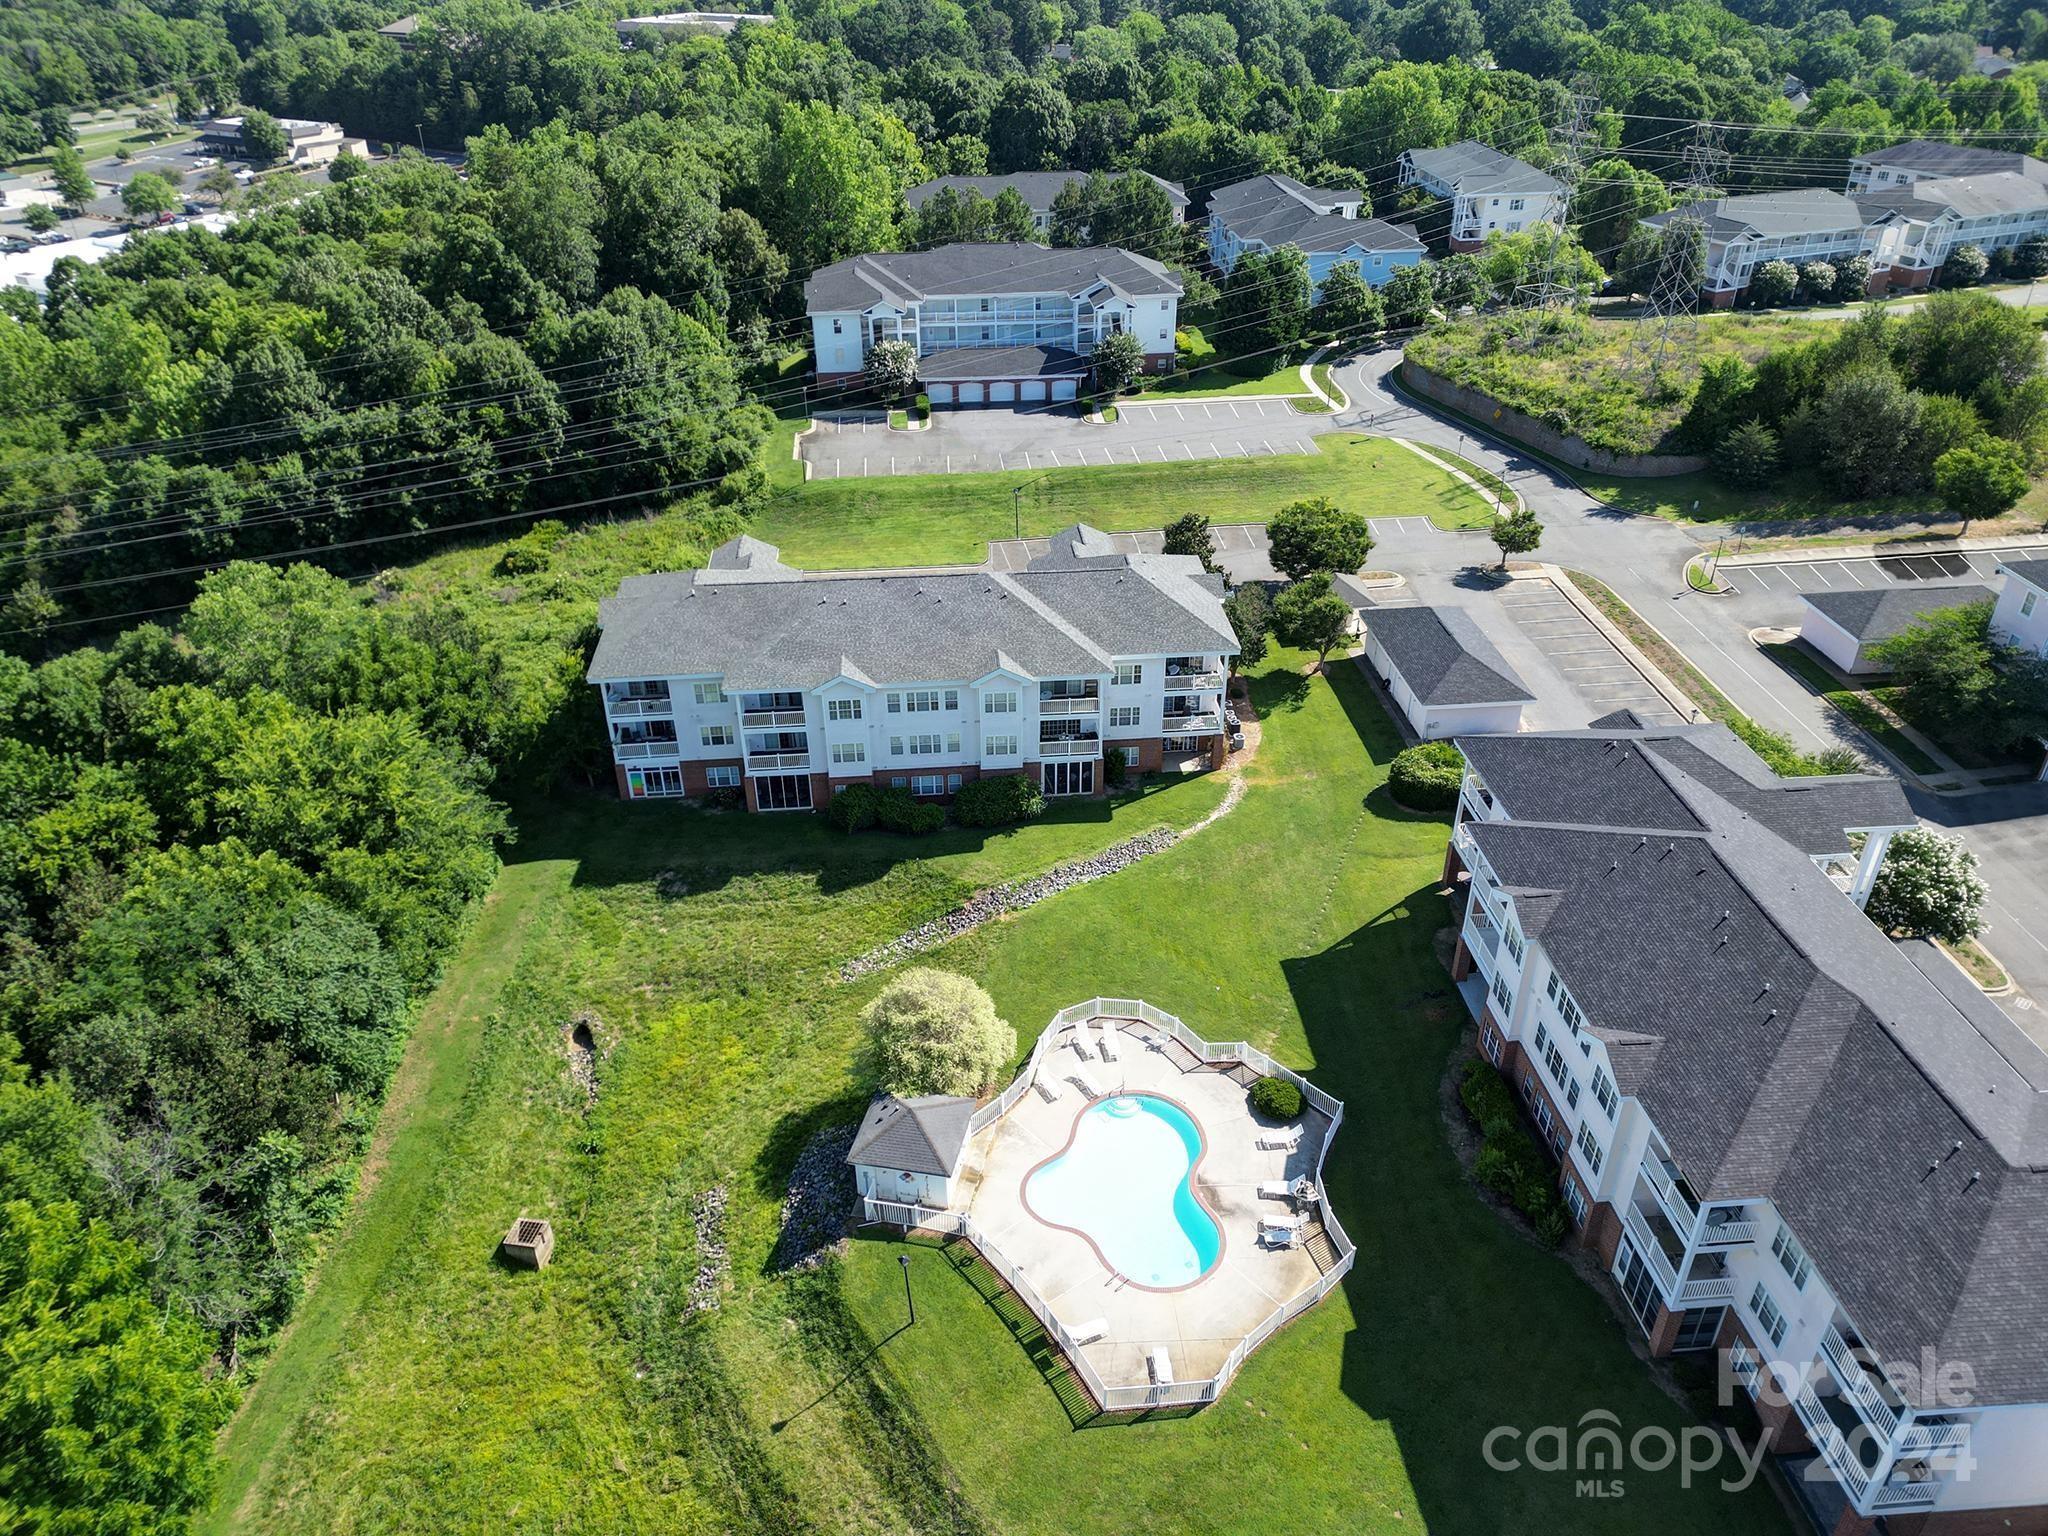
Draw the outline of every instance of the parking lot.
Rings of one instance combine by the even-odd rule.
[[[1586,706],[1590,719],[1621,708],[1630,708],[1647,723],[1664,724],[1679,723],[1679,716],[1642,674],[1550,580],[1525,578],[1514,581],[1499,594],[1499,600],[1528,640]]]
[[[1722,566],[1719,573],[1724,583],[1738,592],[1757,591],[1784,594],[1860,588],[1874,589],[1928,581],[1978,580],[1992,583],[1999,559],[2027,559],[2048,556],[2048,544],[1988,553],[1984,552],[1878,556],[1863,558],[1798,560]]]
[[[891,431],[883,411],[837,411],[818,415],[813,431],[802,440],[801,451],[814,479],[985,472],[1042,472],[1059,469],[1269,457],[1316,452],[1315,435],[1329,425],[1330,417],[1298,414],[1286,400],[1250,400],[1132,404],[1120,407],[1116,423],[1092,423],[1074,406],[1030,406],[939,409],[923,432]]]

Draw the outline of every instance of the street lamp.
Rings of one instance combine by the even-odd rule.
[[[914,1325],[916,1319],[914,1300],[911,1287],[910,1268],[911,1260],[907,1254],[899,1254],[899,1262],[902,1267],[908,1313],[909,1325]]]

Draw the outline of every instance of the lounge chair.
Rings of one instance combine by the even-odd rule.
[[[1292,1201],[1297,1195],[1296,1181],[1279,1179],[1260,1182],[1257,1187],[1257,1197]]]
[[[1260,1217],[1258,1232],[1259,1240],[1273,1247],[1282,1248],[1291,1248],[1299,1245],[1303,1238],[1304,1218],[1298,1215],[1281,1218]]]
[[[1156,1386],[1168,1386],[1174,1383],[1174,1377],[1168,1352],[1164,1346],[1155,1346],[1148,1354],[1148,1366],[1152,1382]]]
[[[1084,1345],[1102,1340],[1108,1336],[1110,1330],[1106,1318],[1098,1317],[1068,1330],[1072,1342],[1077,1345]]]
[[[1297,1124],[1279,1129],[1259,1131],[1255,1143],[1259,1149],[1294,1151],[1302,1137],[1302,1127]]]
[[[1118,1029],[1113,1021],[1101,1020],[1098,1024],[1099,1035],[1098,1048],[1101,1058],[1106,1062],[1114,1062],[1120,1059],[1117,1044]]]
[[[1084,1060],[1088,1059],[1090,1052],[1090,1042],[1087,1030],[1087,1026],[1084,1022],[1074,1026],[1067,1043],[1077,1056]]]
[[[1078,1052],[1076,1062],[1065,1074],[1069,1080],[1075,1082],[1090,1099],[1098,1099],[1103,1096],[1104,1090],[1099,1082],[1088,1069],[1084,1061],[1078,1058]]]
[[[1046,1102],[1056,1102],[1060,1097],[1062,1091],[1057,1077],[1041,1066],[1034,1078],[1034,1088]]]

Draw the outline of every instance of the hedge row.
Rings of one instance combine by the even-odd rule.
[[[937,803],[916,799],[908,789],[856,783],[834,794],[820,810],[827,822],[842,832],[851,833],[874,827],[921,836],[938,830],[946,821],[946,809]],[[1039,818],[1045,811],[1045,800],[1039,785],[1022,776],[1003,776],[969,782],[954,794],[954,817],[962,826],[987,827],[1010,825]]]
[[[1512,1204],[1528,1218],[1540,1240],[1553,1244],[1562,1240],[1570,1223],[1557,1191],[1554,1171],[1548,1157],[1522,1124],[1519,1107],[1508,1083],[1491,1064],[1476,1058],[1465,1067],[1459,1090],[1464,1107],[1482,1132],[1483,1142],[1473,1172],[1483,1185]]]

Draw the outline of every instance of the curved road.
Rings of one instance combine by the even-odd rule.
[[[1592,575],[1609,585],[1743,711],[1766,725],[1789,732],[1804,750],[1843,743],[1869,752],[1836,711],[1758,653],[1748,634],[1756,608],[1690,591],[1682,569],[1703,544],[1679,524],[1610,508],[1519,446],[1437,415],[1389,387],[1386,376],[1401,363],[1399,350],[1381,349],[1340,361],[1333,370],[1351,405],[1331,423],[1447,449],[1509,481],[1546,526],[1542,558]],[[2026,785],[1962,796],[1935,794],[1908,784],[1909,798],[1923,820],[1960,832],[1978,856],[1991,891],[1987,940],[2023,989],[2048,1003],[2048,784]],[[1376,560],[1412,576],[1449,577],[1489,557],[1491,549],[1389,529],[1379,537]],[[2025,998],[2007,1000],[2008,1010],[2048,1045],[2048,1019]],[[1799,604],[1789,594],[1771,622],[1797,626]]]

